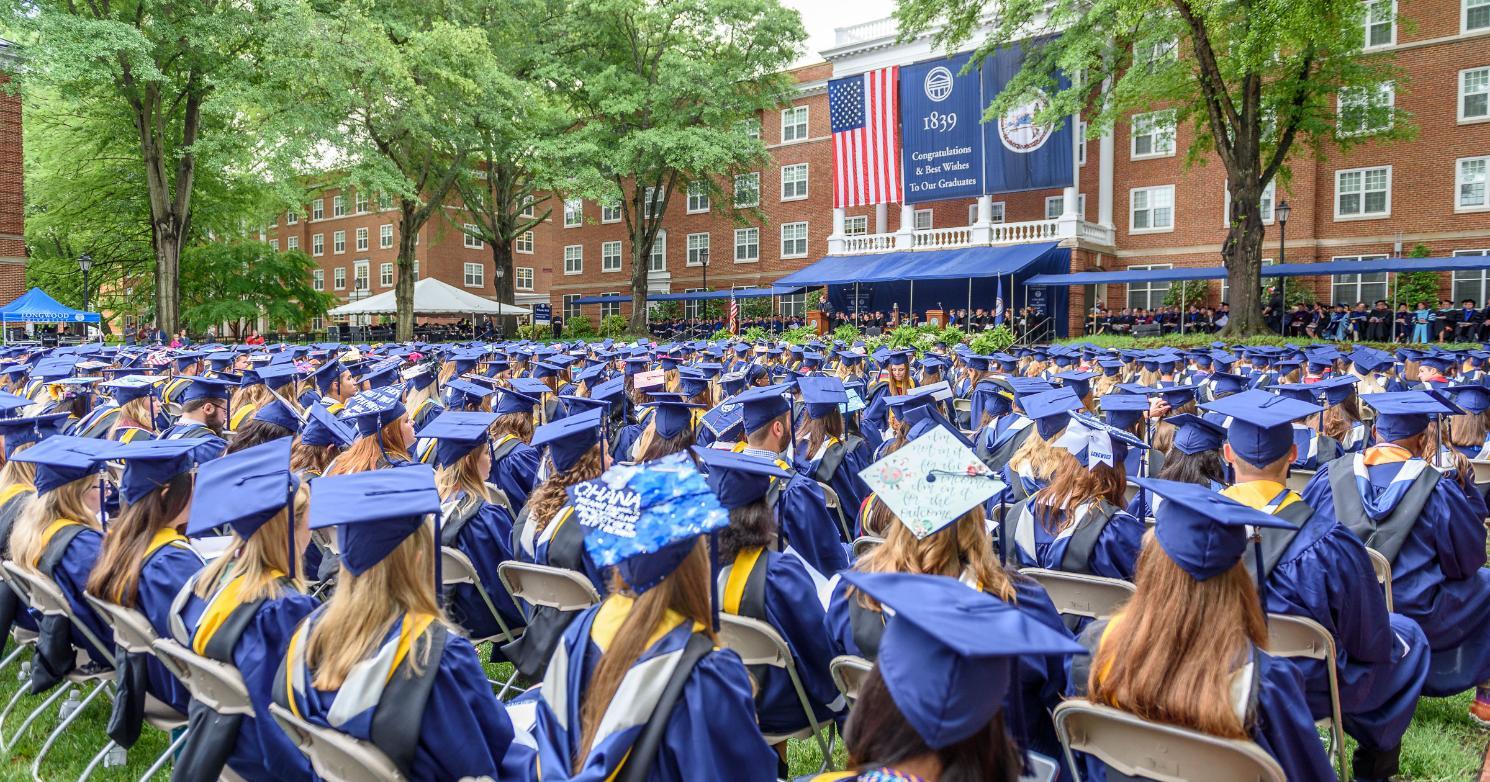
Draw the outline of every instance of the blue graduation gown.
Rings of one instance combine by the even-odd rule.
[[[1088,565],[1090,575],[1127,580],[1132,580],[1146,525],[1124,510],[1116,510],[1099,535]],[[1060,570],[1072,536],[1079,525],[1070,525],[1057,534],[1052,534],[1034,516],[1034,500],[1032,496],[1010,522],[1015,530],[1009,549],[1020,567],[1035,567]],[[1064,521],[1065,511],[1056,511],[1055,521]]]
[[[497,571],[500,564],[513,558],[511,547],[512,519],[503,507],[484,502],[480,509],[461,529],[455,540],[455,547],[469,558],[500,615],[509,628],[521,627],[526,622],[513,599],[502,587]],[[451,620],[467,630],[472,637],[483,638],[497,635],[500,631],[489,609],[473,585],[462,584],[449,589],[447,607]]]
[[[519,443],[505,456],[492,465],[488,480],[503,491],[514,509],[521,509],[526,503],[529,495],[534,488],[540,457],[539,452],[526,443]]]
[[[136,608],[146,616],[158,636],[171,638],[170,626],[171,604],[185,583],[204,566],[202,558],[190,548],[165,544],[144,560],[139,578]],[[146,662],[148,692],[185,716],[190,700],[190,692],[151,655]]]
[[[1437,697],[1455,694],[1490,679],[1490,570],[1486,570],[1486,529],[1457,484],[1446,476],[1439,481],[1392,563],[1394,609],[1419,623],[1434,653],[1422,694]],[[1318,516],[1338,521],[1327,473],[1321,472],[1307,486],[1302,496]],[[1385,487],[1401,469],[1402,461],[1367,467],[1371,484]]]
[[[827,483],[837,495],[846,516],[852,516],[871,492],[869,488],[858,475],[873,462],[872,454],[865,441],[861,440],[857,448],[846,453],[838,468]],[[814,475],[822,459],[798,450],[794,455],[795,469],[805,475]]]
[[[103,650],[98,649],[70,622],[69,631],[74,646],[87,652],[94,662],[107,668],[113,668],[113,638],[111,630],[100,618],[83,596],[89,576],[101,550],[102,534],[95,529],[84,529],[69,542],[51,575],[71,606],[76,618],[92,632],[104,646]]]
[[[1342,450],[1336,442],[1324,440],[1311,428],[1295,424],[1293,428],[1294,443],[1298,452],[1292,466],[1304,470],[1317,470],[1342,455]]]
[[[614,436],[611,451],[611,456],[614,461],[631,461],[631,449],[639,438],[644,426],[643,424],[628,424],[618,429]],[[707,435],[712,439],[712,434],[706,427],[698,427],[697,434],[701,445],[707,446],[709,442],[703,442],[702,438]]]
[[[703,656],[694,667],[667,721],[667,727],[648,776],[648,782],[693,782],[697,780],[727,780],[743,782],[771,782],[776,779],[777,755],[764,741],[757,723],[750,676],[737,654],[729,649],[717,649]],[[585,692],[602,652],[592,635],[598,615],[619,597],[613,596],[600,605],[585,610],[568,627],[559,643],[566,663],[562,686],[546,685],[517,699],[536,703],[536,720],[533,730],[543,780],[608,781],[638,737],[645,723],[616,731],[595,744],[579,773],[570,774],[580,738],[580,714]],[[637,666],[685,647],[691,628],[680,624],[664,634],[639,657]],[[552,663],[545,678],[560,678]],[[559,704],[549,702],[556,690],[563,697]]]
[[[194,455],[200,453],[203,461],[220,457],[225,451],[228,445],[226,440],[216,435],[206,426],[197,422],[188,421],[175,424],[161,431],[157,438],[163,440],[206,438],[211,444],[204,444],[193,451]]]
[[[832,574],[848,567],[848,553],[837,522],[829,513],[821,488],[811,479],[793,471],[774,508],[781,534],[787,544],[800,554],[806,563],[822,574]]]

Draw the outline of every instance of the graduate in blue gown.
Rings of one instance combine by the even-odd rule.
[[[1020,671],[1029,659],[1051,660],[1054,668],[1064,668],[1065,658],[1082,650],[1067,634],[1012,606],[944,576],[891,573],[848,573],[843,574],[856,592],[894,611],[884,628],[876,666],[865,679],[843,732],[851,771],[818,775],[817,782],[919,780],[932,773],[941,779],[1009,780],[1025,773],[1024,763],[1036,760],[1015,745],[1008,724],[1018,721]],[[1045,769],[1058,765],[1045,757]]]
[[[1408,617],[1389,613],[1365,546],[1345,526],[1317,514],[1286,486],[1288,467],[1295,446],[1290,429],[1293,419],[1315,414],[1318,406],[1290,399],[1272,401],[1254,391],[1206,405],[1233,417],[1224,453],[1236,472],[1237,483],[1221,492],[1224,496],[1297,525],[1297,529],[1261,529],[1265,602],[1269,612],[1303,617],[1317,622],[1334,636],[1341,706],[1345,730],[1357,740],[1353,779],[1382,781],[1397,773],[1399,750],[1429,668],[1429,647],[1422,630]],[[1332,715],[1328,671],[1317,660],[1296,660],[1304,679],[1311,713],[1318,719]],[[1254,551],[1243,560],[1256,573]]]
[[[312,724],[333,728],[373,744],[410,780],[447,780],[464,778],[523,779],[527,750],[513,744],[513,726],[493,694],[473,645],[443,623],[435,589],[439,561],[432,534],[441,507],[433,470],[425,465],[323,478],[311,483],[310,527],[336,527],[341,559],[338,587],[328,602],[305,619],[294,632],[274,680],[273,701]]]
[[[1181,414],[1167,419],[1175,428],[1171,451],[1156,477],[1206,486],[1219,491],[1226,485],[1227,469],[1221,458],[1220,451],[1227,432],[1224,428],[1195,414]],[[1141,488],[1129,502],[1126,509],[1130,515],[1147,523],[1153,516],[1153,509],[1161,500]],[[1132,464],[1134,454],[1139,449],[1130,449],[1128,462]],[[1129,471],[1128,478],[1138,477]]]
[[[650,782],[691,782],[698,779],[767,782],[777,779],[778,755],[765,743],[758,725],[750,675],[735,651],[720,648],[715,634],[708,545],[701,536],[726,528],[729,516],[685,454],[645,464],[616,466],[601,480],[575,487],[585,502],[577,523],[586,526],[586,551],[601,567],[614,568],[613,591],[603,602],[582,612],[566,631],[544,674],[544,686],[523,696],[513,710],[532,709],[531,741],[537,748],[535,767],[542,779],[599,782],[615,778],[618,769]]]
[[[226,425],[228,417],[228,402],[235,386],[229,382],[210,378],[191,377],[182,379],[187,383],[178,393],[177,398],[181,413],[177,420],[159,433],[158,439],[167,440],[207,438],[212,441],[211,453],[204,447],[205,458],[215,458],[226,450],[228,443],[218,435]]]
[[[1458,408],[1436,394],[1411,391],[1363,395],[1360,399],[1377,411],[1375,430],[1378,444],[1318,472],[1303,491],[1303,499],[1318,515],[1342,523],[1367,544],[1384,554],[1392,566],[1394,609],[1418,622],[1434,652],[1423,694],[1436,697],[1454,694],[1477,686],[1471,716],[1490,723],[1490,690],[1483,686],[1490,677],[1490,570],[1485,569],[1486,528],[1458,484],[1422,459],[1430,416],[1458,414]]]
[[[1013,506],[1022,503],[1045,487],[1053,476],[1049,469],[1057,462],[1049,457],[1050,444],[1067,426],[1069,412],[1083,409],[1080,399],[1071,388],[1050,388],[1042,381],[1015,384],[1016,399],[1026,419],[1032,423],[1026,427],[1018,447],[1000,459],[994,460],[994,468],[998,470],[1007,488],[1003,494],[989,500],[986,509],[992,516],[994,506],[1001,502]],[[1032,390],[1039,388],[1049,389],[1025,393],[1021,388]],[[1042,459],[1033,458],[1043,453]]]
[[[0,558],[11,559],[10,549],[11,533],[24,510],[35,496],[35,468],[32,464],[12,458],[43,439],[61,432],[68,419],[66,412],[40,416],[0,419],[0,436],[3,440],[5,464],[0,470]],[[34,632],[37,628],[36,620],[8,584],[0,583],[0,651],[8,643],[11,628],[15,627]]]
[[[520,510],[527,502],[530,492],[535,488],[540,458],[537,450],[529,444],[533,434],[534,409],[539,403],[538,398],[512,389],[500,389],[493,410],[498,416],[492,427],[493,461],[488,480],[504,492],[513,510]]]
[[[833,377],[816,377],[798,379],[807,420],[796,433],[797,440],[794,449],[795,466],[798,471],[832,488],[837,495],[845,518],[851,518],[871,491],[858,475],[870,462],[870,453],[865,439],[847,431],[840,407],[848,404],[849,398],[841,381]]]
[[[1225,498],[1203,486],[1140,477],[1143,486],[1161,496],[1154,535],[1147,536],[1135,581],[1137,592],[1116,616],[1090,624],[1078,638],[1090,653],[1072,662],[1073,693],[1148,719],[1200,730],[1204,725],[1223,737],[1253,740],[1278,762],[1288,780],[1332,780],[1333,772],[1309,711],[1302,675],[1291,662],[1265,654],[1267,631],[1256,587],[1241,560],[1247,548],[1247,526],[1288,528],[1288,523]],[[1094,757],[1085,756],[1085,780],[1106,780],[1108,768]]]

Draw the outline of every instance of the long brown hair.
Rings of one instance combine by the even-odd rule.
[[[889,519],[883,529],[885,542],[869,551],[856,562],[854,569],[866,573],[900,573],[938,575],[959,578],[965,573],[984,591],[1006,602],[1015,602],[1015,589],[1008,573],[998,562],[987,531],[983,509],[979,504],[965,512],[955,523],[920,540],[881,502]],[[864,607],[878,610],[878,603],[862,593],[859,601]]]
[[[801,453],[808,458],[814,457],[821,446],[830,437],[836,438],[841,441],[844,437],[844,424],[841,414],[836,410],[831,410],[829,414],[820,418],[815,418],[808,416],[807,420],[797,431],[798,440],[803,443]]]
[[[289,515],[286,509],[282,509],[245,539],[235,532],[226,553],[209,563],[197,580],[194,592],[199,598],[208,599],[225,580],[242,577],[245,581],[238,594],[239,600],[243,602],[277,598],[290,587],[303,592],[304,584],[301,573],[304,558],[297,555],[293,569],[289,561]],[[309,483],[303,481],[296,493],[295,508],[298,527],[305,527],[308,517]],[[285,585],[282,579],[288,579],[289,585]]]
[[[1075,509],[1086,503],[1103,500],[1121,508],[1127,484],[1125,470],[1120,461],[1113,465],[1097,464],[1085,467],[1073,456],[1062,450],[1066,457],[1047,485],[1034,495],[1033,514],[1046,530],[1054,534],[1075,522]]]
[[[721,561],[732,561],[742,551],[754,548],[766,548],[773,545],[778,535],[777,525],[773,508],[762,498],[746,505],[729,509],[729,526],[721,530],[718,535],[719,557]]]
[[[701,632],[717,642],[713,629],[712,589],[710,582],[710,564],[706,539],[700,537],[681,565],[653,588],[636,598],[619,630],[599,659],[587,685],[580,712],[580,737],[574,762],[575,771],[582,767],[592,748],[600,723],[622,680],[648,646],[648,640],[671,610],[682,615],[684,621],[703,628]],[[614,571],[611,580],[611,600],[630,589]]]
[[[1490,413],[1483,412],[1475,414],[1455,415],[1448,417],[1448,440],[1453,445],[1474,448],[1479,448],[1485,444],[1487,433],[1487,419],[1490,419]]]
[[[916,759],[935,756],[939,767],[939,782],[1014,782],[1022,772],[1021,754],[1006,730],[1004,714],[996,714],[986,727],[963,740],[941,749],[932,749],[908,721],[894,700],[879,671],[875,667],[864,681],[858,698],[845,724],[844,737],[850,767],[859,769],[888,768]]]
[[[402,417],[397,417],[383,426],[380,433],[358,438],[337,457],[327,472],[328,475],[343,475],[370,471],[384,466],[384,451],[390,457],[407,461],[411,459],[408,448],[410,444],[405,442],[402,424]],[[382,444],[381,449],[379,444],[380,436]]]
[[[489,429],[490,435],[494,441],[509,434],[526,443],[531,443],[534,427],[533,415],[529,412],[500,414],[493,422]]]
[[[696,442],[696,434],[693,426],[687,426],[674,437],[663,437],[655,426],[658,413],[654,413],[638,438],[635,449],[637,463],[652,461],[673,454],[687,451]]]
[[[1230,683],[1235,664],[1254,647],[1266,649],[1267,630],[1251,575],[1240,561],[1224,573],[1199,582],[1170,559],[1149,532],[1139,557],[1135,576],[1136,592],[1117,621],[1109,627],[1092,664],[1088,688],[1094,702],[1106,703],[1150,720],[1171,724],[1226,738],[1247,739],[1247,729],[1233,707]]]
[[[321,475],[334,458],[341,452],[341,448],[335,444],[319,445],[309,445],[305,444],[297,438],[291,450],[290,470],[294,473],[308,473],[317,476]]]
[[[151,491],[134,503],[128,505],[110,527],[104,538],[98,558],[87,581],[86,592],[118,605],[132,608],[136,605],[139,579],[148,545],[158,532],[176,520],[189,505],[192,497],[193,478],[189,472],[175,476],[163,486]]]
[[[603,472],[601,450],[598,443],[593,446],[567,471],[553,473],[528,496],[528,524],[534,525],[535,534],[540,534],[567,500],[567,488],[575,484],[596,478]]]

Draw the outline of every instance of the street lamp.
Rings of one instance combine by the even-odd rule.
[[[1286,225],[1292,210],[1286,199],[1278,203],[1275,208],[1275,216],[1279,225],[1279,265],[1286,263],[1285,248]],[[1286,336],[1286,321],[1288,308],[1286,301],[1286,277],[1279,276],[1281,306],[1279,315],[1280,335]]]
[[[82,274],[82,310],[87,313],[89,304],[88,300],[89,294],[89,275],[93,262],[91,254],[85,253],[78,258],[78,265]],[[85,336],[86,334],[86,326],[83,326]]]

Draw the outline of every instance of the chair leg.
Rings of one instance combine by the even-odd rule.
[[[99,765],[104,763],[106,758],[111,751],[119,747],[113,740],[109,740],[99,752],[94,755],[79,777],[78,782],[85,782]]]
[[[187,731],[183,730],[159,756],[140,778],[140,782],[147,782],[173,758],[175,753],[187,737]]]
[[[18,728],[16,732],[2,749],[8,751],[13,748],[21,739],[34,721],[47,709],[70,690],[73,686],[71,682],[64,681],[38,706],[29,713],[27,717]]]
[[[0,660],[0,670],[7,668],[13,662],[20,658],[23,653],[29,649],[29,645],[17,644],[15,649],[9,654],[5,656],[3,660]]]
[[[27,689],[23,686],[19,686],[8,702],[3,711],[0,711],[0,752],[9,748],[10,742],[5,741],[3,735],[3,727],[5,722],[21,699],[26,695]]]
[[[38,752],[31,765],[32,778],[37,782],[43,782],[39,772],[40,767],[52,747],[70,725],[77,721],[90,703],[106,690],[107,681],[99,681],[87,695],[76,704],[53,730]]]

